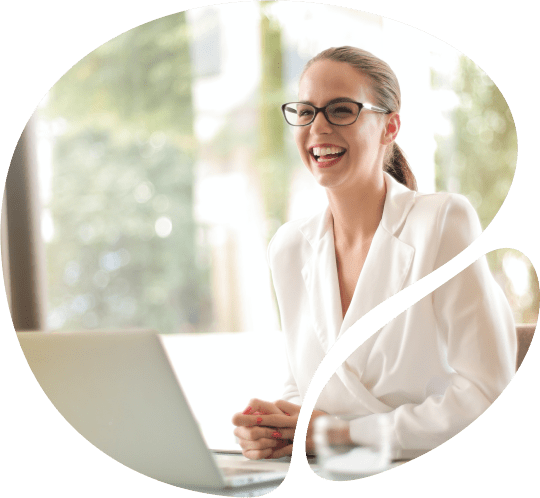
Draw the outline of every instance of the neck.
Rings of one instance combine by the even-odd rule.
[[[334,225],[334,236],[336,244],[352,247],[372,238],[379,224],[382,217],[386,195],[386,186],[383,173],[375,182],[364,185],[360,188],[356,188],[338,192],[327,189],[327,195]]]

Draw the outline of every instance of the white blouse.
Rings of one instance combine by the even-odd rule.
[[[484,256],[435,291],[401,314],[371,337],[346,360],[333,376],[319,397],[315,408],[333,414],[345,414],[359,416],[351,424],[351,436],[359,442],[370,442],[374,420],[382,413],[389,413],[393,430],[394,444],[402,449],[431,449],[458,433],[489,407],[510,381],[515,371],[516,341],[514,322],[507,300],[493,278]],[[286,339],[289,373],[283,399],[301,405],[313,374],[326,353],[343,332],[375,306],[435,270],[467,247],[482,231],[475,211],[464,196],[448,193],[422,194],[409,190],[385,173],[387,192],[382,219],[374,236],[347,313],[343,319],[339,289],[330,209],[311,218],[288,222],[280,228],[269,245],[268,257]]]

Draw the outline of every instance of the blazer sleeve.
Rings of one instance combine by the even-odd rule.
[[[451,380],[437,394],[429,396],[419,404],[408,403],[400,406],[388,414],[393,428],[394,444],[398,449],[431,449],[451,438],[471,423],[491,405],[511,380],[515,371],[515,362],[517,345],[514,322],[508,302],[489,270],[486,259],[482,257],[431,294],[436,321],[441,351],[446,357]],[[481,227],[476,213],[466,198],[452,194],[439,210],[438,227],[439,245],[434,269],[438,268],[463,250],[481,234]],[[376,434],[375,427],[379,413],[351,421],[351,437],[361,443],[372,443]]]
[[[290,366],[288,361],[287,363],[288,367],[288,374],[287,379],[284,386],[282,397],[283,400],[299,405],[303,403],[297,386],[291,371]]]
[[[301,397],[290,365],[290,361],[287,355],[287,365],[288,369],[287,376],[283,389],[282,399],[286,401],[300,405],[301,403]],[[275,279],[274,264],[276,246],[279,246],[280,232],[280,228],[272,238],[267,249],[267,262],[271,271],[272,279]]]

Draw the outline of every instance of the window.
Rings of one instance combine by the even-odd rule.
[[[124,33],[90,53],[62,77],[45,98],[21,142],[10,175],[14,186],[29,193],[28,212],[8,208],[9,252],[4,242],[3,258],[10,260],[12,310],[21,310],[17,302],[34,302],[33,320],[15,328],[83,329],[152,328],[162,333],[184,333],[181,340],[171,336],[168,343],[189,371],[184,347],[193,337],[188,333],[274,333],[280,328],[265,257],[266,245],[278,226],[287,220],[311,214],[325,205],[325,195],[302,166],[280,113],[263,113],[264,104],[274,111],[279,103],[294,99],[302,66],[316,52],[335,44],[335,34],[326,23],[331,17],[339,27],[339,41],[381,54],[397,72],[404,95],[400,143],[412,165],[421,190],[454,189],[469,195],[474,204],[482,201],[482,220],[485,227],[502,203],[515,166],[512,121],[507,112],[484,112],[481,106],[491,105],[494,84],[472,67],[460,65],[460,55],[429,36],[419,45],[416,36],[403,36],[403,27],[379,17],[333,7],[278,2],[264,7],[250,3],[232,4],[164,17]],[[495,186],[496,202],[480,189],[472,167],[461,171],[463,154],[452,156],[446,152],[459,149],[453,140],[468,143],[467,131],[489,148],[489,137],[500,132],[509,140],[501,187]],[[536,321],[539,299],[529,263],[516,255],[491,261],[498,278],[510,277],[516,290],[515,309],[528,308],[516,320]],[[194,363],[211,347],[226,351],[230,377],[242,374],[237,354],[242,344],[255,348],[258,344],[227,334],[212,342],[200,334]],[[33,165],[24,152],[28,143],[34,144],[38,183],[32,187],[25,169]],[[264,64],[260,41],[261,31],[273,44],[268,49],[276,58],[273,65]],[[265,388],[274,397],[276,386],[246,386],[239,396],[261,395]],[[486,100],[466,97],[466,77],[473,80]],[[39,287],[26,286],[26,294],[18,294],[17,285],[26,280]],[[37,269],[34,258],[42,259],[43,271],[30,276],[28,269]],[[454,73],[463,77],[458,86],[451,84]],[[38,192],[41,200],[40,221],[36,215]],[[455,133],[454,123],[470,122]],[[244,401],[231,400],[233,412]],[[501,180],[501,174],[491,170],[490,177]],[[414,71],[408,70],[414,52]],[[409,105],[415,102],[430,102],[424,106]],[[24,307],[18,316],[29,317]],[[434,130],[424,123],[438,123]],[[385,42],[393,44],[387,52]]]

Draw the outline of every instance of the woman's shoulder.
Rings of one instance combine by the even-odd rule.
[[[269,247],[273,250],[279,250],[288,249],[302,242],[303,238],[301,228],[310,218],[306,217],[289,221],[279,227],[269,243]]]
[[[465,195],[451,192],[439,191],[441,192],[434,192],[428,193],[416,192],[415,203],[422,207],[429,208],[437,207],[446,205],[449,206],[454,206],[473,207]]]
[[[440,221],[449,217],[454,219],[473,220],[477,220],[477,214],[471,203],[465,195],[449,192],[438,192],[434,193],[417,193],[416,195],[413,209],[411,210],[411,214],[424,217],[427,216],[434,218]]]
[[[319,225],[325,218],[326,210],[313,216],[301,218],[289,221],[280,226],[272,238],[268,246],[268,257],[270,261],[281,255],[286,255],[290,258],[293,254],[301,256],[310,246],[309,239],[310,239],[309,232]]]
[[[411,190],[399,183],[387,174],[387,196],[383,218],[383,226],[390,232],[395,234],[408,229],[415,232],[428,234],[431,228],[441,227],[447,219],[475,223],[477,215],[475,210],[465,195],[449,192],[421,192]]]
[[[479,218],[476,211],[466,196],[461,194],[446,192],[436,192],[438,193],[417,194],[414,205],[409,214],[407,224],[412,231],[421,233],[425,236],[430,233],[439,238],[446,240],[450,243],[453,239],[457,242],[462,239],[469,243],[480,235],[482,230]]]

